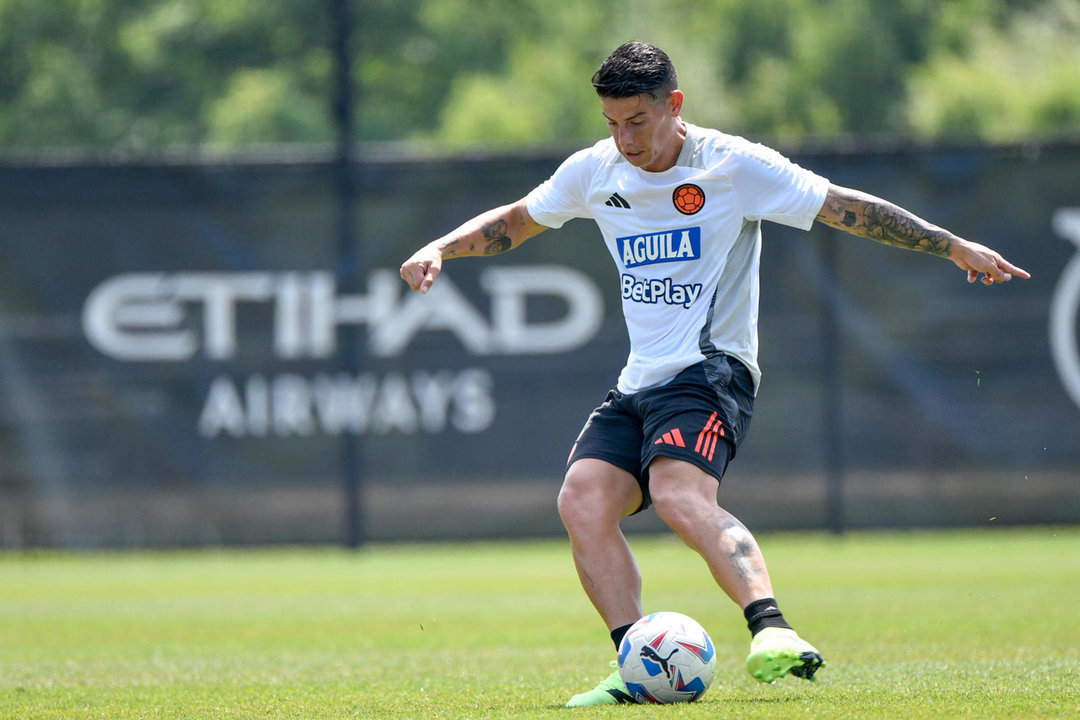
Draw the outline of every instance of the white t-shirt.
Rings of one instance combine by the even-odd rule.
[[[610,137],[569,157],[549,179],[526,196],[527,209],[535,223],[556,229],[572,218],[593,218],[621,274],[622,306],[630,341],[630,354],[616,384],[620,392],[629,394],[668,383],[682,370],[720,351],[740,359],[751,370],[756,388],[760,378],[757,335],[759,290],[760,220],[768,220],[808,230],[825,200],[829,181],[794,164],[775,151],[741,138],[687,124],[687,136],[675,166],[662,172],[647,172],[628,163]]]

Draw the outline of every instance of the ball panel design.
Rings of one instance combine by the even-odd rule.
[[[715,649],[706,631],[694,620],[683,614],[671,612],[658,612],[641,618],[629,630],[620,645],[618,656],[619,672],[629,692],[638,702],[651,703],[691,702],[697,700],[708,690],[716,671]]]

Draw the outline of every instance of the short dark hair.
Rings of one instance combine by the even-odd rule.
[[[603,62],[592,78],[592,85],[600,97],[622,98],[635,96],[643,93],[648,95],[654,100],[665,100],[678,86],[677,73],[668,55],[660,49],[648,43],[635,41],[623,44],[614,51]]]

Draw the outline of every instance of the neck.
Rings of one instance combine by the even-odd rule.
[[[650,172],[662,172],[672,168],[676,164],[687,136],[687,128],[685,123],[681,119],[675,118],[676,127],[663,153],[652,167],[644,169]]]

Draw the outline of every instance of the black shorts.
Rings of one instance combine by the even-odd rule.
[[[648,465],[659,455],[692,463],[720,481],[738,446],[748,429],[753,410],[754,392],[752,376],[744,364],[732,357],[720,354],[689,367],[665,385],[628,395],[614,389],[609,392],[603,404],[593,411],[572,448],[566,467],[581,458],[601,459],[631,473],[638,481],[644,498],[638,513],[652,504],[648,488]]]

